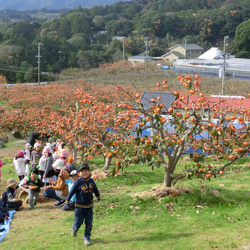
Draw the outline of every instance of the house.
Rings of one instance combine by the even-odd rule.
[[[244,111],[248,113],[250,112],[250,99],[247,99],[243,96],[226,96],[216,95],[212,95],[210,96],[206,96],[204,101],[209,104],[204,108],[208,108],[216,104],[211,110],[210,115],[212,114],[214,110],[219,109],[223,110],[223,111],[228,113],[228,115],[234,115],[234,114],[239,112],[240,111]],[[184,110],[186,106],[188,106],[191,110],[193,107],[197,110],[201,109],[200,108],[200,103],[195,101],[199,98],[198,97],[197,95],[190,95],[189,97],[189,101],[188,105],[187,105],[183,102],[178,102],[178,104],[173,106],[174,108],[179,110],[183,113],[187,112]],[[201,119],[205,121],[206,121],[210,118],[207,115]],[[241,116],[240,113],[239,116]]]
[[[141,109],[147,111],[152,105],[156,106],[160,103],[163,104],[162,114],[168,114],[168,109],[172,106],[174,101],[176,100],[176,96],[174,94],[166,92],[159,92],[155,91],[149,92],[151,91],[146,91],[142,94],[141,99],[141,107],[137,104],[136,103],[135,109]]]
[[[137,55],[139,56],[134,56],[128,57],[128,61],[130,62],[135,66],[139,64],[146,64],[144,63],[148,62],[152,60],[152,57],[143,56]]]
[[[168,62],[170,63],[174,62],[179,59],[184,59],[184,55],[176,51],[172,51],[171,53],[171,51],[167,53],[162,56],[162,60],[166,61],[164,62]]]
[[[171,63],[179,59],[190,59],[199,57],[202,54],[203,48],[202,48],[196,44],[177,44],[169,48],[169,52],[165,54],[162,56],[163,60],[167,61]]]

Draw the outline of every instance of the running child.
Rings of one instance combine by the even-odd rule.
[[[94,181],[90,176],[91,175],[89,167],[87,163],[83,163],[78,166],[78,174],[80,178],[76,180],[68,195],[66,199],[66,205],[65,203],[66,209],[70,205],[70,201],[73,195],[76,194],[75,211],[75,220],[73,226],[72,236],[75,237],[77,236],[77,232],[85,220],[85,223],[84,244],[87,246],[91,245],[90,239],[92,227],[93,219],[93,192],[99,202],[100,198],[100,194],[98,189]]]

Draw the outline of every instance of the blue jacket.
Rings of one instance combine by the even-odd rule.
[[[72,180],[66,179],[65,180],[65,184],[69,185],[68,186],[68,187],[69,193],[72,188],[74,183]],[[76,194],[75,194],[71,197],[70,201],[74,203],[76,202]]]
[[[84,179],[81,177],[75,181],[66,199],[66,203],[69,204],[70,204],[70,200],[73,195],[76,194],[75,208],[76,207],[85,208],[89,208],[93,207],[93,192],[98,199],[100,198],[100,194],[98,189],[93,179],[92,178]]]

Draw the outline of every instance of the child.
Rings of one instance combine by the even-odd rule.
[[[36,205],[36,201],[39,199],[39,195],[40,189],[43,185],[42,181],[39,178],[39,166],[35,167],[37,168],[32,168],[30,174],[27,179],[26,183],[26,187],[30,188],[29,189],[29,194],[28,199],[30,207],[29,210],[33,209]]]
[[[59,157],[61,157],[61,153],[62,149],[64,149],[66,145],[66,143],[61,141],[59,145],[58,146],[58,153]]]
[[[77,170],[72,170],[70,173],[71,180],[67,179],[65,180],[65,184],[69,185],[68,186],[69,193],[74,183],[78,178]],[[61,209],[65,211],[73,210],[75,208],[76,194],[74,194],[71,199],[70,202],[69,206],[65,206]]]
[[[100,196],[99,191],[93,179],[90,178],[90,172],[89,167],[87,163],[79,164],[78,170],[78,174],[80,178],[76,180],[66,199],[65,207],[68,207],[70,203],[70,200],[74,194],[76,194],[75,213],[75,220],[73,225],[73,229],[72,233],[73,237],[77,237],[77,232],[85,219],[85,225],[84,242],[86,246],[91,245],[90,239],[92,227],[93,217],[93,191],[99,202]]]
[[[39,177],[42,181],[43,177],[45,170],[46,161],[46,157],[44,153],[44,149],[42,152],[42,156],[39,160],[39,167],[40,165],[39,172]]]
[[[53,162],[53,160],[51,158],[53,151],[53,149],[49,146],[45,146],[42,152],[42,156],[39,160],[39,168],[40,166],[39,171],[40,178],[42,181],[46,168],[46,161],[47,163],[47,167],[48,165],[48,164],[52,164]]]
[[[68,159],[67,168],[67,170],[69,174],[74,170],[76,170],[76,167],[74,163],[72,162],[74,161],[72,156],[71,155]]]
[[[45,170],[43,175],[43,179],[42,180],[46,186],[49,185],[49,182],[47,178],[49,178],[53,180],[54,181],[56,181],[57,177],[57,176],[54,170],[52,164],[53,166],[53,161],[52,150],[51,148],[46,146],[44,151],[45,159]]]
[[[61,159],[57,159],[53,164],[54,171],[60,172],[56,181],[49,179],[49,181],[51,185],[49,186],[44,187],[44,191],[43,196],[49,198],[53,198],[57,200],[57,203],[53,205],[55,206],[53,207],[59,207],[63,205],[68,194],[68,187],[65,183],[65,180],[69,177],[68,173],[65,169],[64,163]]]
[[[68,165],[67,167],[67,158],[69,157],[69,153],[67,149],[62,149],[61,152],[62,153],[58,156],[60,156],[59,159],[62,159],[64,162],[64,164],[67,170]]]
[[[6,210],[10,210],[14,209],[17,210],[22,209],[22,200],[18,200],[17,197],[17,191],[16,191],[18,187],[17,182],[15,179],[11,178],[7,180],[7,190],[2,194],[2,198],[3,208],[8,209]]]
[[[20,149],[17,153],[16,157],[13,160],[13,165],[15,168],[17,176],[18,174],[19,180],[22,180],[24,178],[25,172],[25,164],[24,166],[26,159],[24,157],[24,152],[21,150]]]
[[[3,165],[2,160],[0,158],[0,169]],[[1,175],[2,177],[1,172],[1,168],[0,171],[0,184],[1,182]]]
[[[34,149],[31,153],[31,165],[32,163],[31,168],[32,168],[36,167],[39,163],[39,159],[40,159],[42,155],[41,148],[41,144],[37,142],[34,145]]]
[[[24,154],[25,152],[25,156],[24,158],[26,159],[25,166],[25,172],[27,176],[29,174],[29,170],[30,156],[30,151],[32,147],[29,143],[28,143],[25,144],[25,149]]]

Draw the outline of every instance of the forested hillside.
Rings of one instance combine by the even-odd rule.
[[[238,56],[250,58],[249,38],[250,22],[250,0],[237,1],[193,0],[182,0],[178,1],[164,0],[135,0],[130,2],[120,2],[114,5],[98,6],[91,8],[85,8],[79,7],[66,13],[62,11],[57,19],[46,20],[42,19],[34,21],[25,20],[18,22],[2,23],[0,27],[0,74],[4,75],[9,82],[30,82],[37,81],[37,66],[38,42],[40,46],[41,72],[58,73],[64,68],[79,67],[85,69],[97,67],[101,64],[122,60],[123,56],[123,41],[112,38],[116,36],[124,36],[125,57],[139,54],[145,51],[146,36],[149,41],[149,51],[151,56],[160,56],[167,52],[168,48],[177,43],[196,43],[206,50],[213,46],[222,47],[224,36],[229,36],[229,42],[228,51]],[[41,75],[41,80],[45,80],[48,75]]]

